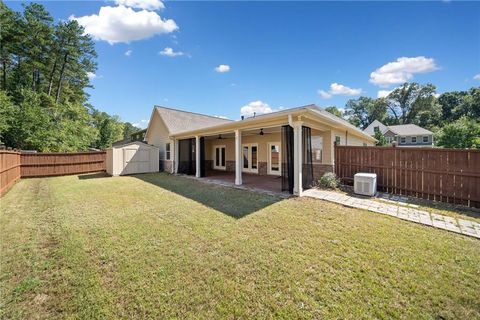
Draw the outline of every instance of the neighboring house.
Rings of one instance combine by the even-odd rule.
[[[130,134],[130,136],[122,140],[117,141],[112,143],[113,148],[114,147],[117,147],[128,143],[131,142],[138,141],[142,142],[145,141],[145,136],[147,129],[144,129]]]
[[[142,129],[144,130],[137,131],[131,134],[130,137],[130,141],[139,141],[141,142],[145,140],[145,137],[147,129]]]
[[[159,147],[161,167],[167,172],[194,175],[198,177],[223,176],[239,185],[243,182],[243,174],[250,179],[260,177],[277,184],[279,189],[300,195],[303,189],[309,187],[326,172],[332,172],[334,163],[334,144],[361,146],[373,146],[376,140],[344,120],[314,105],[308,105],[235,121],[228,120],[164,107],[154,107],[145,138],[147,143]]]
[[[375,120],[363,131],[371,136],[374,136],[376,131],[380,131],[387,141],[389,143],[396,141],[398,146],[407,147],[432,147],[434,142],[433,139],[433,133],[430,131],[420,127],[414,124],[396,125],[387,126],[377,120]]]

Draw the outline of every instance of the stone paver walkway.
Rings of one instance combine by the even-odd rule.
[[[305,191],[302,195],[310,197],[324,200],[344,205],[349,207],[363,209],[378,213],[383,214],[418,223],[446,230],[480,239],[480,223],[462,219],[458,219],[429,212],[410,207],[406,207],[394,204],[378,202],[364,198],[356,197],[334,191],[330,191],[315,189],[310,189]]]

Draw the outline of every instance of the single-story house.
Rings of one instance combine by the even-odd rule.
[[[433,133],[430,131],[414,124],[394,125],[387,126],[375,119],[368,127],[363,131],[371,136],[374,136],[376,131],[380,131],[385,138],[388,143],[396,142],[398,146],[405,147],[432,147],[434,143],[433,137]]]
[[[268,189],[289,192],[300,196],[303,189],[308,188],[326,172],[332,172],[334,164],[334,144],[360,146],[373,146],[376,141],[373,137],[340,118],[314,105],[308,105],[242,119],[235,121],[159,106],[154,107],[145,136],[146,143],[159,147],[160,157],[160,168],[167,172],[184,174],[231,181],[238,185],[264,186]]]

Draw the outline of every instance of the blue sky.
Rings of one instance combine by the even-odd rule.
[[[56,1],[42,2],[58,22],[62,19],[77,18],[95,38],[98,55],[98,69],[91,81],[95,88],[89,91],[91,103],[97,108],[144,127],[154,104],[180,108],[192,111],[238,119],[244,106],[243,113],[266,112],[313,103],[323,106],[335,105],[342,108],[348,99],[364,95],[373,97],[391,90],[404,80],[436,84],[438,92],[461,90],[480,85],[480,4],[475,2],[285,2],[192,2],[148,0],[119,0],[115,1]],[[5,2],[14,9],[21,10],[21,2]]]

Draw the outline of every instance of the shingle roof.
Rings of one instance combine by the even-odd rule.
[[[154,107],[159,115],[160,115],[169,131],[172,135],[177,133],[189,130],[193,130],[231,122],[232,120],[186,111],[159,106]]]
[[[372,136],[375,134],[374,129],[375,127],[379,127],[380,132],[383,134],[389,130],[393,132],[394,134],[402,136],[417,135],[429,135],[434,134],[430,131],[425,129],[414,124],[394,125],[386,126],[379,121],[375,120],[363,131]]]
[[[387,131],[388,131],[388,127],[384,125],[384,124],[377,120],[374,120],[368,127],[364,129],[364,132],[372,136],[375,134],[375,127],[379,127],[380,132],[383,134]]]
[[[351,124],[351,123],[344,119],[333,114],[318,106],[314,104],[310,104],[312,105],[307,105],[306,108],[313,110],[327,118],[334,121],[339,122],[348,127],[357,131],[362,132],[362,130]]]
[[[430,131],[425,129],[414,124],[407,124],[403,125],[395,125],[389,126],[390,130],[399,135],[429,135],[434,134]]]
[[[234,121],[222,123],[209,127],[203,127],[191,128],[187,130],[180,131],[179,134],[184,136],[189,135],[199,134],[201,130],[206,129],[228,130],[232,130],[233,124],[243,125],[247,123],[247,122],[252,124],[257,121],[261,121],[262,119],[269,118],[282,115],[288,115],[295,112],[304,110],[308,110],[333,123],[340,124],[344,126],[353,130],[366,138],[370,138],[371,140],[375,140],[369,135],[351,124],[347,121],[332,114],[319,107],[314,104],[310,104],[299,107],[284,109],[274,112],[257,115],[254,117],[250,117],[240,121]]]

